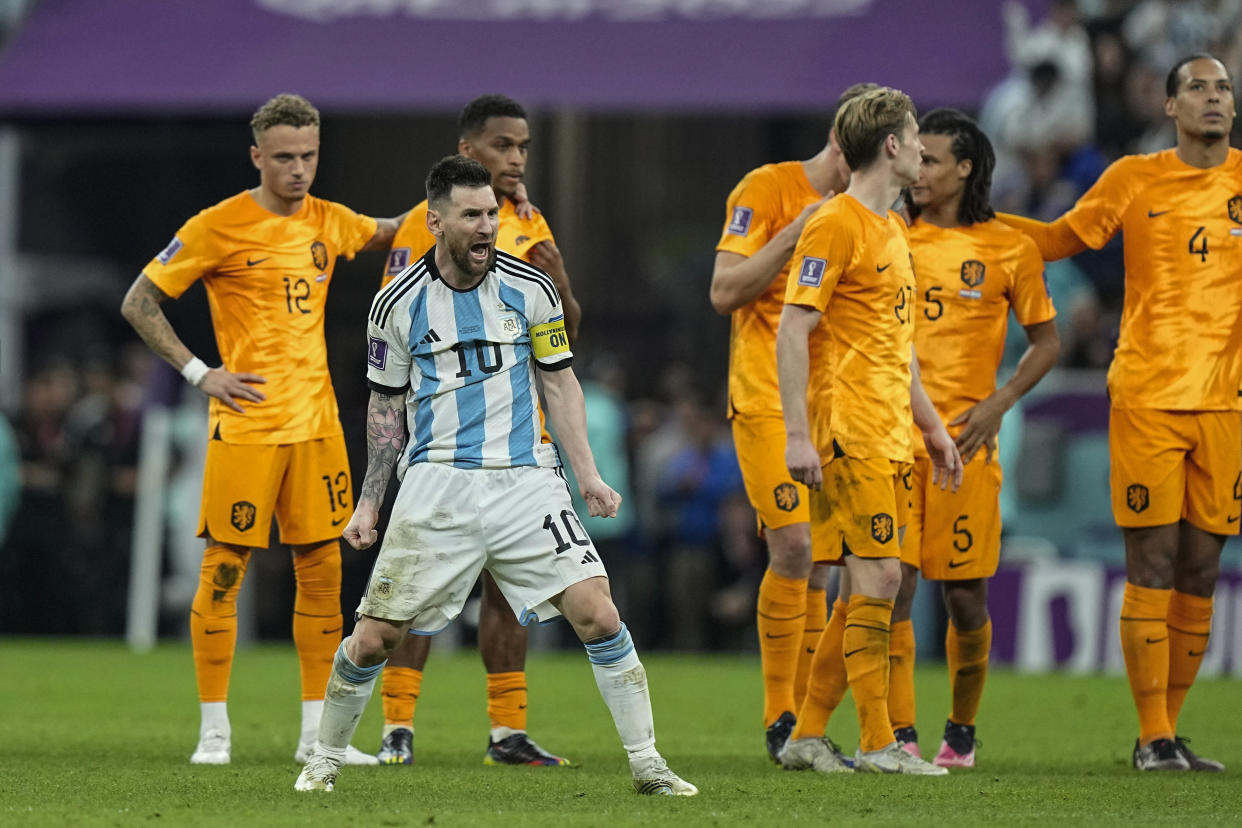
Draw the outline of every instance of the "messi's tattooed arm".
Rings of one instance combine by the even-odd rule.
[[[140,274],[128,290],[121,307],[122,314],[153,352],[179,371],[194,359],[194,355],[175,332],[160,305],[170,297],[144,274]],[[222,367],[208,370],[195,384],[205,393],[220,400],[235,411],[244,412],[238,401],[261,402],[266,396],[252,386],[265,383],[264,377],[250,373],[232,373]]]
[[[406,394],[390,395],[372,391],[369,400],[367,422],[367,467],[361,490],[361,500],[369,500],[378,506],[382,501],[388,484],[405,441],[405,412]]]
[[[367,466],[355,512],[343,533],[344,538],[356,549],[364,549],[372,545],[377,538],[376,525],[386,489],[405,441],[405,410],[406,394],[394,395],[384,394],[373,390],[370,395],[367,418]]]

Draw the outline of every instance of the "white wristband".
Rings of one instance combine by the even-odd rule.
[[[196,357],[192,357],[181,370],[182,375],[192,386],[199,387],[209,371],[208,366],[200,359]]]

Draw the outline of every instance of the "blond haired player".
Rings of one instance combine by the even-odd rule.
[[[1125,538],[1127,579],[1120,617],[1120,637],[1140,729],[1131,760],[1136,769],[1223,771],[1223,764],[1196,755],[1176,732],[1179,713],[1207,648],[1221,553],[1226,537],[1238,533],[1242,499],[1242,235],[1242,153],[1228,146],[1236,111],[1233,84],[1221,60],[1199,53],[1177,61],[1167,76],[1165,110],[1177,126],[1177,147],[1153,154],[1126,156],[1113,163],[1067,214],[1049,224],[1007,215],[1002,218],[1032,235],[1047,261],[1105,245],[1119,229],[1124,233],[1125,293],[1119,340],[1108,375],[1110,464],[1113,515]]]
[[[535,265],[553,279],[561,299],[570,344],[576,339],[581,312],[548,223],[542,214],[519,215],[516,198],[524,177],[531,136],[525,109],[517,102],[503,95],[487,94],[470,101],[460,113],[458,153],[482,163],[492,174],[492,187],[499,205],[496,248]],[[561,766],[570,762],[546,751],[527,735],[527,686],[525,669],[528,635],[500,594],[490,572],[483,572],[478,642],[487,675],[487,706],[491,729],[484,759],[485,764]],[[383,672],[381,692],[385,720],[382,745],[377,758],[384,764],[402,765],[413,763],[413,723],[424,670],[433,638],[411,634],[393,651]],[[430,249],[436,241],[426,225],[428,202],[424,200],[408,213],[397,232],[382,279],[385,285]]]
[[[199,742],[190,760],[194,764],[229,764],[232,733],[226,704],[237,630],[236,599],[253,548],[267,549],[272,516],[278,519],[282,541],[291,547],[297,587],[292,631],[301,666],[302,734],[294,759],[303,762],[313,745],[333,656],[342,636],[340,533],[352,510],[352,491],[344,440],[327,362],[323,328],[325,306],[336,257],[388,248],[399,220],[363,217],[344,206],[309,195],[319,159],[319,112],[299,95],[277,95],[253,114],[251,158],[261,183],[203,211],[184,224],[167,247],[142,270],[125,297],[121,312],[152,349],[210,397],[208,446],[198,533],[207,543],[190,623],[202,717]],[[206,289],[222,366],[209,368],[181,342],[160,306],[201,279]],[[346,761],[374,765],[375,758],[351,748]]]
[[[848,101],[837,115],[833,129],[852,174],[847,191],[824,204],[808,220],[797,245],[777,339],[778,374],[786,433],[786,456],[790,474],[813,491],[812,510],[831,511],[829,542],[812,548],[817,560],[844,560],[850,587],[841,654],[862,730],[854,767],[866,771],[942,776],[946,771],[902,750],[892,731],[887,708],[890,618],[901,577],[899,528],[904,525],[909,497],[901,481],[912,461],[910,418],[924,431],[936,482],[956,487],[961,478],[960,454],[919,382],[913,347],[915,284],[905,221],[891,209],[902,188],[917,180],[922,152],[913,102],[899,90],[879,88]],[[847,768],[823,736],[836,699],[827,698],[818,687],[822,676],[841,669],[817,648],[807,692],[795,728],[781,758],[785,768],[834,772]]]
[[[831,129],[826,146],[811,159],[763,165],[747,174],[728,195],[726,222],[717,249],[710,291],[711,302],[718,313],[731,315],[728,415],[747,494],[768,549],[769,563],[759,589],[756,614],[764,687],[764,721],[767,751],[775,762],[796,722],[794,713],[803,701],[811,657],[827,624],[827,566],[812,566],[810,517],[805,487],[791,478],[784,462],[784,431],[776,366],[775,343],[793,251],[808,216],[833,194],[844,190],[849,181],[849,171]],[[837,108],[863,92],[876,88],[875,84],[855,84],[840,95]],[[831,618],[840,625],[844,618],[843,605]],[[839,643],[839,633],[828,639]],[[838,680],[844,690],[844,674]]]
[[[962,485],[953,493],[932,484],[931,460],[916,439],[911,513],[902,545],[903,583],[893,610],[889,711],[895,734],[906,750],[918,755],[914,684],[915,637],[909,614],[920,568],[925,579],[940,581],[949,619],[946,646],[953,705],[934,764],[944,767],[974,767],[975,721],[986,677],[992,628],[987,607],[987,579],[995,574],[999,560],[1001,528],[999,497],[1003,472],[992,450],[1004,413],[1045,375],[1056,362],[1059,350],[1054,309],[1043,279],[1043,261],[1031,239],[996,220],[988,198],[995,158],[989,139],[972,119],[954,109],[935,109],[920,118],[920,139],[925,147],[919,177],[907,196],[914,220],[909,236],[918,285],[914,329],[923,388],[958,444],[964,464]],[[1011,310],[1025,330],[1030,344],[1012,377],[998,389],[996,380]]]

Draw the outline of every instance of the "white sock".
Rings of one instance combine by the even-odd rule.
[[[518,730],[502,726],[491,727],[490,734],[491,742],[499,742],[507,738],[512,735],[519,733],[523,733],[526,731]]]
[[[322,753],[342,761],[347,748],[369,699],[384,662],[370,667],[362,668],[353,663],[345,653],[345,642],[343,641],[334,658],[333,669],[328,681],[318,731],[318,748]]]
[[[300,744],[311,742],[315,740],[324,707],[324,700],[303,700],[301,704],[301,717]]]
[[[397,729],[402,729],[409,730],[412,734],[415,730],[411,727],[403,724],[394,724],[384,723],[381,738],[386,738],[391,732]]]
[[[612,716],[622,743],[632,761],[656,756],[654,726],[646,675],[626,627],[624,623],[614,636],[585,644],[599,690]]]
[[[232,733],[227,711],[227,702],[203,702],[200,705],[201,713],[200,737],[210,731],[220,731],[228,738]]]

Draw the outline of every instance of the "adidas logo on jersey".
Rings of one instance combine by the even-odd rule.
[[[599,559],[590,551],[587,551],[583,558],[579,563],[583,565],[594,562],[598,562]]]
[[[436,334],[434,330],[430,330],[424,338],[420,340],[420,344],[430,344],[436,342],[440,342],[441,338]]]

